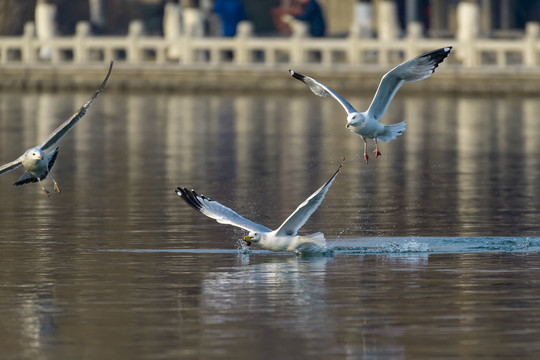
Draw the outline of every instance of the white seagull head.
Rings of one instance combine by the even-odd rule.
[[[250,246],[252,242],[256,243],[260,241],[261,239],[261,234],[257,232],[251,231],[250,232],[248,235],[244,236],[243,240],[246,242],[247,246]]]
[[[365,122],[366,118],[365,114],[356,112],[351,112],[347,117],[347,124],[346,126],[349,130],[351,126],[354,127],[358,127],[362,125]]]
[[[23,162],[25,161],[24,160],[33,161],[44,160],[45,158],[45,153],[40,149],[36,147],[28,149],[24,154],[23,156]]]

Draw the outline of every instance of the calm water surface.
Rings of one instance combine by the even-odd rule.
[[[59,143],[60,153],[52,173],[64,192],[46,198],[37,184],[13,187],[22,169],[0,176],[0,266],[0,359],[405,359],[466,358],[537,359],[540,355],[540,102],[533,98],[474,98],[462,96],[398,96],[392,104],[383,122],[409,121],[405,135],[380,147],[383,157],[363,163],[361,139],[346,130],[344,112],[335,102],[310,96],[266,95],[210,95],[122,94],[106,91],[76,128]],[[192,210],[172,192],[178,185],[194,189],[273,229],[279,225],[293,209],[331,176],[344,156],[348,159],[321,207],[303,228],[304,233],[323,231],[335,252],[327,256],[307,258],[284,253],[239,249],[238,241],[244,232],[217,223]],[[27,148],[39,143],[90,96],[84,93],[1,94],[0,101],[0,164],[13,160]],[[349,94],[351,102],[361,108],[369,104],[370,98]]]

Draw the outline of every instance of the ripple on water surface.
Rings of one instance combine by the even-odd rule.
[[[522,252],[527,251],[531,252],[540,251],[540,238],[534,237],[376,237],[370,238],[328,239],[328,250],[318,255],[331,256],[335,254],[345,255],[366,254],[391,254],[400,255],[430,253],[466,253],[489,252]],[[275,252],[242,246],[239,246],[235,249],[198,248],[176,249],[104,249],[100,251],[119,252],[152,253],[166,252],[170,253],[215,254],[242,254],[247,255],[290,254],[286,252]]]

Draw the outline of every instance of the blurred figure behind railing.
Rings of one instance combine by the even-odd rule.
[[[304,22],[307,26],[309,35],[315,37],[321,37],[325,35],[326,29],[326,25],[322,9],[316,0],[295,0],[288,4],[272,9],[272,15],[275,27],[278,32],[288,35],[292,33],[293,20],[298,20]]]
[[[45,0],[38,0],[35,10],[35,20],[36,34],[39,40],[40,40],[45,44],[40,47],[39,56],[41,59],[50,60],[52,56],[52,51],[51,46],[46,43],[50,42],[54,38],[56,31],[56,24],[55,20],[56,16],[56,5],[49,3]]]
[[[219,15],[221,22],[222,32],[222,36],[229,37],[235,37],[237,30],[237,25],[242,21],[247,19],[244,8],[243,3],[239,0],[216,0],[214,7],[214,12]]]

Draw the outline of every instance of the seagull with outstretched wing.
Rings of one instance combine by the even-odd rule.
[[[347,111],[347,128],[362,138],[364,142],[364,158],[367,164],[369,158],[367,151],[367,138],[374,139],[376,148],[374,152],[378,158],[381,154],[378,149],[378,142],[388,142],[394,139],[406,130],[406,121],[391,125],[384,125],[378,121],[383,117],[394,96],[404,81],[415,82],[429,77],[443,60],[449,55],[452,47],[447,47],[429,52],[404,62],[386,73],[382,78],[376,93],[367,111],[359,112],[348,102],[335,91],[314,79],[305,75],[289,70],[293,77],[303,82],[317,95],[322,97],[331,96]]]
[[[248,231],[250,233],[243,238],[248,246],[252,243],[258,244],[261,248],[274,251],[292,251],[297,253],[316,252],[323,252],[326,248],[326,241],[324,235],[319,232],[305,236],[301,236],[296,233],[316,210],[322,202],[326,194],[343,165],[343,161],[337,170],[329,180],[300,205],[283,223],[278,229],[273,230],[244,218],[231,209],[202,195],[198,195],[194,190],[190,190],[178,187],[175,191],[185,202],[196,210],[213,219],[220,223],[232,225]]]
[[[93,94],[89,100],[74,114],[49,135],[45,141],[39,145],[26,150],[19,158],[9,163],[0,166],[0,175],[22,166],[26,170],[14,185],[19,186],[24,184],[38,182],[45,193],[49,196],[49,191],[45,189],[41,181],[45,179],[50,172],[56,160],[58,153],[58,147],[48,153],[45,152],[52,148],[62,137],[66,135],[85,114],[106,85],[112,70],[113,64],[111,60],[107,75],[99,87]],[[54,190],[59,193],[61,192],[56,181],[53,178]]]

